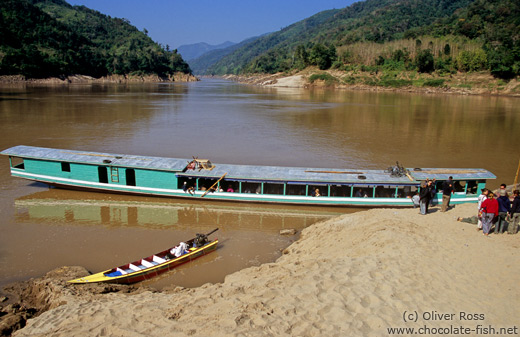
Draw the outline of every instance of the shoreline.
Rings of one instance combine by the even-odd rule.
[[[174,75],[163,77],[156,75],[112,75],[96,78],[86,75],[76,75],[38,79],[25,78],[23,75],[4,75],[0,76],[0,84],[23,84],[27,85],[36,84],[56,85],[79,84],[96,84],[119,83],[145,83],[168,82],[195,82],[200,80],[192,74],[176,73]]]
[[[28,319],[26,327],[16,332],[13,336],[128,335],[210,335],[214,336],[263,335],[295,335],[302,336],[325,335],[388,335],[387,328],[398,327],[419,328],[423,326],[439,329],[454,325],[474,328],[478,324],[497,327],[513,327],[517,319],[517,304],[520,300],[520,270],[514,267],[520,263],[520,235],[492,235],[485,237],[472,225],[456,221],[456,217],[468,217],[476,214],[476,204],[457,205],[444,214],[437,204],[427,216],[420,215],[418,209],[374,209],[339,216],[304,228],[299,239],[287,248],[275,262],[247,268],[227,276],[223,283],[205,285],[193,289],[174,287],[158,292],[142,287],[109,285],[78,287],[64,282],[72,276],[87,272],[81,267],[64,267],[49,273],[44,278],[27,281],[34,284],[29,292],[44,303],[48,309],[36,318]],[[422,314],[417,322],[403,323],[403,313],[416,311]],[[434,311],[445,318],[433,320],[423,316]],[[460,313],[475,315],[476,319],[462,319]]]
[[[85,84],[155,83],[168,82],[193,82],[200,81],[200,78],[221,78],[243,84],[277,88],[292,88],[366,91],[429,94],[472,95],[503,97],[520,97],[520,83],[519,79],[513,79],[506,83],[486,73],[468,73],[445,76],[439,76],[428,74],[404,73],[405,81],[411,81],[410,78],[420,77],[422,81],[445,81],[445,84],[438,86],[400,85],[394,86],[390,85],[386,86],[374,84],[381,78],[382,74],[358,72],[344,72],[336,70],[328,70],[322,71],[311,68],[296,73],[258,74],[211,76],[197,76],[189,74],[177,73],[172,76],[162,77],[155,75],[113,75],[97,78],[85,75],[76,75],[38,79],[27,79],[21,75],[0,75],[0,85],[52,85]],[[373,84],[366,84],[367,80]],[[315,75],[318,79],[312,79]],[[402,78],[395,81],[403,80]]]
[[[439,76],[427,74],[419,74],[412,72],[404,73],[401,78],[395,77],[394,81],[399,84],[399,80],[436,83],[434,81],[442,81],[443,85],[437,86],[422,86],[410,85],[386,86],[366,84],[366,82],[375,83],[384,77],[384,73],[354,72],[344,72],[336,70],[328,70],[306,69],[299,72],[288,74],[284,73],[270,74],[226,75],[219,77],[245,84],[256,85],[268,87],[317,89],[348,90],[354,90],[432,94],[478,95],[504,97],[520,97],[520,83],[517,78],[505,83],[501,80],[493,78],[489,73],[464,73],[445,76]],[[313,75],[318,79],[312,80]]]

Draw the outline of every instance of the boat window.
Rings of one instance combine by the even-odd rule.
[[[242,188],[241,192],[244,193],[252,193],[261,194],[261,183],[244,182],[243,181],[241,189]]]
[[[354,190],[354,197],[373,197],[373,187],[366,185],[355,185],[357,186],[353,186]]]
[[[410,198],[414,196],[415,194],[419,193],[419,186],[399,186],[398,189],[397,196],[400,198]]]
[[[454,181],[454,188],[455,192],[465,192],[466,181],[460,181],[456,180],[458,181]]]
[[[191,187],[194,188],[196,187],[196,180],[191,178],[192,177],[178,177],[178,188],[181,189],[186,189],[186,190]]]
[[[375,197],[378,198],[395,198],[396,194],[396,186],[391,186],[385,185],[383,186],[377,186],[375,192]]]
[[[352,187],[351,186],[343,185],[331,185],[330,192],[331,193],[330,196],[335,197],[350,197],[351,195],[351,191]]]
[[[61,162],[61,168],[62,172],[68,172],[72,171],[70,169],[70,163],[66,162]]]
[[[328,187],[326,186],[321,185],[319,186],[309,186],[308,194],[313,197],[318,196],[322,196],[320,197],[327,196],[328,196]]]
[[[283,195],[284,191],[284,184],[282,183],[264,183],[264,194],[270,194]]]
[[[136,181],[135,170],[133,169],[126,169],[125,172],[126,184],[129,186],[136,186]]]
[[[478,194],[478,185],[477,181],[472,180],[467,182],[467,188],[466,193],[469,194]]]
[[[103,166],[99,166],[101,167],[98,167],[98,172],[99,182],[102,183],[108,183],[108,176],[107,167]]]
[[[11,167],[19,169],[24,169],[24,162],[23,158],[17,157],[10,157],[11,159]]]
[[[302,195],[302,196],[306,194],[306,185],[300,185],[292,184],[288,184],[287,187],[287,192],[286,190],[287,195]]]
[[[196,181],[195,179],[190,179],[193,181],[191,185],[198,188],[198,190],[202,191],[206,191],[214,185],[217,180],[218,179],[210,179],[204,178],[200,178],[199,177],[197,185],[199,186],[194,186]],[[216,184],[213,188],[214,189],[218,188],[217,187]]]
[[[239,182],[235,181],[222,180],[220,184],[220,185],[224,192],[239,192]]]

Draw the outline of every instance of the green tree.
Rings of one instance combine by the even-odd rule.
[[[309,55],[304,45],[298,45],[296,48],[295,52],[294,61],[294,67],[297,69],[301,70],[305,68],[309,65]]]
[[[470,71],[478,71],[482,70],[487,69],[487,56],[484,50],[480,49],[473,51],[463,51],[458,55],[456,60],[457,62],[457,68],[461,71],[467,72]]]
[[[325,70],[330,68],[333,62],[336,58],[336,49],[332,44],[328,47],[320,43],[316,43],[312,48],[309,56],[309,60],[310,64],[318,66],[320,70]]]
[[[417,54],[415,59],[415,63],[418,71],[424,73],[429,73],[433,71],[434,69],[434,58],[432,52],[428,49],[423,49],[425,50],[420,50]]]

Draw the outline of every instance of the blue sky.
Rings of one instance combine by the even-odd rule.
[[[239,42],[247,38],[278,30],[315,14],[323,10],[344,8],[355,2],[354,0],[210,0],[65,0],[73,5],[82,5],[113,17],[124,18],[129,20],[131,24],[142,30],[146,28],[150,37],[155,41],[173,49],[181,45],[205,42],[213,45],[222,43],[226,41]]]

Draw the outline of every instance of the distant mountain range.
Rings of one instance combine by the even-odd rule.
[[[177,48],[178,53],[182,56],[184,60],[189,61],[195,59],[204,54],[211,51],[230,47],[237,44],[233,42],[227,41],[217,45],[211,45],[207,43],[203,42],[192,44],[182,45]]]
[[[216,49],[206,52],[202,54],[196,58],[189,60],[190,67],[195,75],[208,75],[208,69],[225,57],[225,56],[246,45],[254,41],[260,37],[252,37],[241,42],[230,46],[226,48],[222,48]]]

